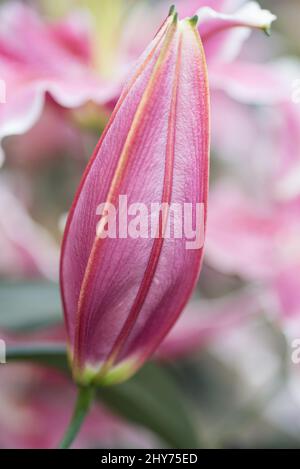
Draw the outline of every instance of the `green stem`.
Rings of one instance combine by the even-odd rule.
[[[79,387],[77,399],[74,411],[71,421],[61,442],[59,446],[60,449],[66,449],[70,447],[77,435],[87,415],[94,397],[94,388],[90,387]]]

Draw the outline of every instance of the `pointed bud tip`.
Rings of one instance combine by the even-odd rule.
[[[169,12],[168,16],[170,16],[174,14],[175,12],[175,5],[172,5],[169,10]]]
[[[272,32],[271,30],[271,26],[267,26],[263,28],[264,33],[269,37],[270,37]]]
[[[178,21],[178,13],[176,11],[175,5],[172,5],[169,11],[169,17],[172,17],[172,23],[176,24]]]
[[[194,17],[189,18],[189,21],[192,26],[195,27],[197,26],[198,22],[199,19],[197,15],[192,16]]]
[[[178,21],[178,14],[176,11],[173,15],[173,22],[175,25]]]

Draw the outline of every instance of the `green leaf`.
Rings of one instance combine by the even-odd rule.
[[[195,448],[199,447],[199,442],[192,423],[190,415],[186,407],[185,397],[179,391],[177,384],[167,371],[163,368],[153,363],[149,363],[142,368],[139,373],[130,380],[120,385],[99,389],[98,395],[111,409],[134,423],[139,424],[151,430],[165,440],[170,447],[175,448]]]
[[[0,317],[0,328],[18,331],[21,330],[31,330],[57,323],[62,320],[62,310],[58,285],[51,282],[33,281],[31,282],[5,282],[0,284],[0,302],[1,306]]]
[[[53,367],[59,370],[64,372],[69,373],[68,362],[66,352],[66,346],[63,344],[49,344],[44,345],[36,344],[25,345],[9,346],[6,352],[6,356],[7,364],[17,361],[24,361],[38,364]]]
[[[143,426],[158,435],[171,448],[198,448],[199,444],[184,397],[179,390],[177,384],[166,369],[155,364],[151,363],[144,366],[142,370],[130,380],[122,384],[109,387],[105,387],[97,389],[97,398],[114,412],[131,422]],[[57,368],[62,371],[69,373],[67,363],[65,346],[57,344],[49,345],[39,345],[8,348],[7,353],[7,363],[23,360]]]

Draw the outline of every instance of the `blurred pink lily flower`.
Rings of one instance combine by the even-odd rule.
[[[273,299],[271,309],[286,317],[294,317],[300,315],[300,278],[298,274],[300,267],[300,198],[287,201],[280,201],[270,199],[266,196],[251,196],[232,183],[218,186],[212,191],[210,202],[210,215],[208,225],[207,254],[207,262],[227,274],[237,274],[246,279],[265,287]]]
[[[66,115],[67,111],[63,112],[61,108],[49,98],[46,98],[44,110],[40,117],[30,129],[25,134],[8,136],[3,142],[3,148],[13,170],[21,168],[40,168],[46,166],[47,160],[61,159],[62,155],[76,160],[81,161],[85,158],[85,143],[86,137],[84,133],[78,131],[78,127]]]
[[[147,11],[147,5],[143,3],[140,9],[134,8],[123,28],[118,55],[120,59],[111,71],[113,78],[108,79],[100,75],[93,58],[93,50],[95,39],[89,22],[84,20],[82,13],[74,13],[58,23],[46,23],[33,9],[15,1],[3,5],[0,10],[0,19],[2,26],[0,37],[0,78],[6,85],[6,103],[0,105],[0,143],[6,136],[22,134],[26,132],[35,124],[42,114],[47,93],[63,108],[77,108],[91,101],[100,105],[107,105],[118,97],[126,70],[130,61],[135,60],[137,55],[147,44],[149,38],[145,30],[140,28],[141,15],[150,24],[149,33],[151,37],[165,12],[165,3]],[[222,82],[222,74],[214,70],[216,65],[233,60],[237,55],[252,27],[268,30],[275,17],[267,11],[261,9],[256,2],[242,2],[238,0],[217,0],[210,2],[211,8],[202,0],[179,1],[177,3],[182,16],[193,15],[196,9],[199,17],[199,26],[212,80],[211,85],[213,90],[215,74]],[[105,52],[101,44],[96,44],[100,55]],[[130,33],[135,30],[134,39]]]
[[[0,81],[5,84],[3,98],[0,105],[0,142],[5,136],[22,134],[28,131],[39,119],[43,111],[47,93],[61,106],[65,108],[76,108],[91,100],[96,103],[102,104],[107,102],[118,94],[120,88],[120,84],[104,82],[91,66],[91,55],[89,30],[83,16],[74,14],[61,23],[45,23],[39,15],[31,8],[19,2],[14,1],[2,5],[0,9],[1,26],[0,39]]]
[[[156,358],[160,360],[172,360],[189,354],[201,349],[206,345],[216,340],[221,336],[232,330],[237,328],[246,321],[251,319],[261,311],[261,306],[259,298],[254,289],[243,289],[235,293],[231,293],[216,299],[192,299],[188,304],[184,311],[175,325],[159,347],[156,353]]]
[[[268,32],[272,23],[276,18],[273,14],[266,10],[261,9],[258,3],[253,1],[239,0],[215,0],[208,2],[203,0],[197,1],[185,2],[182,0],[179,4],[179,8],[182,3],[182,9],[198,8],[196,11],[199,18],[199,29],[206,53],[209,70],[216,64],[233,62],[237,57],[241,49],[243,44],[250,34],[252,29],[260,29]]]
[[[62,250],[61,267],[61,288],[74,375],[79,382],[97,382],[114,383],[128,378],[147,360],[174,324],[190,296],[199,274],[203,251],[202,245],[195,249],[187,249],[185,233],[177,239],[165,238],[163,226],[166,221],[163,214],[159,230],[154,238],[147,237],[103,237],[106,221],[97,226],[96,210],[100,203],[107,205],[116,204],[121,193],[128,195],[128,205],[138,202],[148,206],[153,203],[178,204],[191,203],[194,209],[200,202],[204,207],[204,219],[200,222],[205,225],[208,184],[209,120],[208,86],[205,59],[194,18],[178,21],[176,12],[172,11],[155,38],[138,62],[124,90],[83,177],[67,222]]]
[[[31,365],[11,365],[8,367],[4,366],[0,375],[0,398],[2,404],[0,408],[0,447],[10,449],[48,449],[55,448],[59,439],[67,424],[72,407],[72,402],[75,398],[75,390],[70,380],[55,371],[45,370],[39,367]],[[138,429],[112,414],[99,403],[95,403],[90,412],[74,445],[75,448],[116,447],[121,444],[144,447],[151,447],[154,443],[148,433]]]
[[[58,275],[58,269],[59,249],[57,245],[46,230],[40,225],[32,220],[28,213],[26,208],[14,193],[8,180],[3,175],[0,179],[0,243],[1,247],[0,256],[0,275],[8,277],[22,278],[23,277],[43,277],[52,280],[56,280]]]
[[[280,200],[287,200],[299,195],[300,179],[300,109],[292,94],[298,90],[293,90],[292,86],[300,72],[299,63],[293,59],[285,60],[281,59],[264,64],[256,64],[240,60],[230,64],[219,64],[210,76],[216,92],[212,94],[212,138],[218,158],[225,160],[229,164],[234,163],[232,169],[238,171],[239,175],[247,180],[250,167],[257,184],[256,191],[266,191],[268,197]],[[238,127],[239,131],[235,138],[230,138],[231,133]],[[223,118],[224,114],[228,116],[224,127]],[[251,142],[256,141],[255,152]]]
[[[210,78],[216,90],[212,97],[212,137],[217,156],[223,161],[223,181],[218,181],[211,191],[211,209],[208,224],[207,263],[225,274],[238,275],[247,280],[259,284],[264,287],[263,297],[267,291],[267,310],[281,314],[285,317],[294,318],[300,313],[299,280],[298,270],[300,266],[299,249],[299,240],[300,228],[299,223],[300,141],[299,137],[300,121],[299,99],[296,101],[298,91],[293,86],[299,76],[299,63],[293,59],[281,59],[267,63],[253,63],[240,59],[234,62],[217,64]],[[226,181],[226,169],[231,177],[228,185]],[[222,117],[226,114],[226,127]],[[229,138],[234,134],[236,138]]]

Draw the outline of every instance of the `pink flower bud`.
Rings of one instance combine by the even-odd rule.
[[[152,354],[171,328],[189,299],[198,277],[203,255],[203,242],[189,245],[191,239],[184,229],[178,237],[178,225],[185,225],[185,210],[178,216],[173,216],[173,204],[179,209],[191,204],[193,227],[196,223],[196,237],[205,231],[209,162],[209,96],[205,58],[196,25],[197,18],[178,20],[173,8],[169,16],[146,51],[139,60],[120,98],[85,172],[70,212],[65,232],[61,262],[61,286],[70,353],[74,376],[77,382],[109,384],[125,380],[135,372]],[[116,230],[107,229],[111,219],[103,214],[111,213],[124,216],[125,206],[120,207],[120,199],[125,197],[129,215],[133,214],[136,204],[150,210],[127,220],[129,227],[120,222]],[[152,205],[164,204],[170,209],[160,212],[158,228],[151,236],[153,216]],[[133,236],[129,230],[142,224],[149,224],[147,235]],[[197,224],[197,209],[203,207],[201,222]],[[102,217],[99,222],[99,207],[102,203]],[[165,236],[169,222],[169,236]]]

